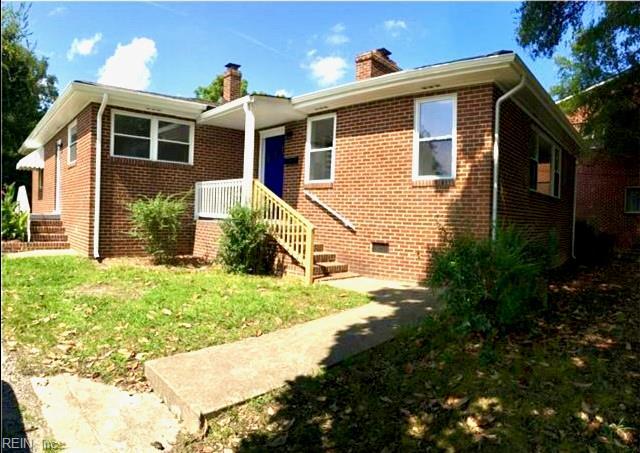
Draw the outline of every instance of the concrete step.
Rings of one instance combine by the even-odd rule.
[[[348,265],[346,264],[335,261],[330,262],[314,264],[314,276],[325,276],[331,274],[339,273],[348,271]]]
[[[46,233],[32,233],[31,240],[34,242],[67,242],[68,239],[66,235],[62,233],[52,233],[48,232]]]
[[[336,255],[335,253],[327,252],[315,252],[314,255],[314,263],[316,263],[331,262],[336,260]]]

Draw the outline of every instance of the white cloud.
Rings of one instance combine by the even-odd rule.
[[[399,36],[402,31],[406,31],[408,27],[404,20],[400,20],[390,19],[383,22],[384,29],[390,33],[393,38]]]
[[[326,38],[326,42],[331,45],[341,45],[349,42],[349,39],[344,32],[345,32],[346,28],[343,23],[339,23],[330,28],[330,33]]]
[[[317,49],[312,49],[308,51],[307,52],[306,54],[308,58],[314,57],[313,56],[317,53]]]
[[[85,56],[95,53],[96,48],[96,44],[102,39],[102,33],[96,33],[95,35],[89,38],[80,39],[74,38],[70,47],[67,53],[67,58],[70,62],[76,55]]]
[[[48,16],[52,16],[50,17],[62,15],[67,12],[67,8],[63,6],[58,6],[49,11]]]
[[[291,97],[291,92],[283,88],[281,89],[276,90],[275,95],[276,96]]]
[[[100,68],[98,73],[99,77],[98,82],[100,83],[138,90],[143,90],[149,87],[151,79],[150,67],[157,55],[157,50],[154,40],[144,37],[140,38],[136,37],[129,43],[125,45],[118,43],[116,50],[106,61],[104,65]]]
[[[348,66],[347,62],[344,58],[337,56],[327,56],[325,57],[316,57],[312,59],[310,63],[302,65],[303,67],[309,70],[312,78],[321,86],[329,86],[334,84],[344,77],[346,70]]]

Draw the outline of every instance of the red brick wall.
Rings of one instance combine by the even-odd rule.
[[[625,188],[631,186],[640,186],[640,163],[637,159],[611,158],[601,158],[578,162],[577,176],[576,218],[588,222],[601,231],[616,236],[616,246],[623,248],[627,248],[632,246],[640,240],[640,214],[624,214]]]
[[[208,126],[196,126],[193,165],[150,161],[110,156],[111,110],[108,106],[104,111],[103,124],[102,178],[100,236],[100,252],[101,256],[134,255],[143,253],[142,246],[128,235],[131,228],[127,204],[143,196],[153,196],[160,192],[167,194],[184,192],[193,189],[196,181],[235,178],[240,177],[242,173],[243,132]],[[179,253],[189,254],[193,252],[195,224],[193,220],[193,194],[185,216],[179,243]]]
[[[90,255],[92,243],[91,226],[93,214],[93,183],[95,158],[94,154],[95,138],[95,118],[96,110],[94,106],[89,105],[82,110],[74,120],[77,120],[78,135],[76,163],[68,164],[68,127],[72,121],[60,130],[56,134],[45,146],[45,162],[43,190],[41,195],[38,191],[38,176],[36,171],[32,172],[32,195],[33,213],[51,213],[55,207],[56,144],[57,140],[62,140],[62,149],[60,157],[61,173],[61,218],[71,247],[83,254]]]
[[[573,199],[575,158],[564,149],[561,160],[561,178],[560,199],[529,190],[529,141],[533,131],[531,118],[514,103],[508,100],[503,105],[501,116],[500,156],[499,169],[500,175],[498,217],[500,224],[515,224],[528,233],[532,239],[547,241],[551,231],[555,231],[559,244],[559,258],[563,261],[571,257],[571,249],[573,222]],[[496,98],[501,94],[496,90]],[[563,136],[564,141],[571,142]]]
[[[415,281],[426,278],[430,249],[441,244],[441,229],[446,228],[450,233],[468,231],[480,236],[488,236],[490,226],[493,89],[491,85],[457,89],[458,120],[457,125],[457,176],[455,181],[440,183],[412,183],[412,165],[414,114],[414,100],[425,95],[406,96],[347,107],[337,111],[335,182],[330,185],[308,185],[308,189],[356,225],[356,232],[351,232],[324,210],[304,197],[304,153],[306,134],[306,120],[287,125],[288,136],[285,146],[285,157],[299,156],[298,164],[285,166],[284,199],[304,214],[317,227],[317,242],[324,244],[326,250],[337,253],[338,260],[349,264],[350,270],[366,275]],[[371,253],[371,241],[389,242],[391,252],[387,255]]]
[[[207,259],[213,260],[217,256],[220,237],[221,237],[220,220],[206,220],[200,219],[196,221],[195,230],[195,236],[193,248],[193,255]]]
[[[55,207],[55,175],[56,169],[55,146],[55,139],[45,145],[44,157],[45,161],[43,173],[43,188],[42,192],[38,192],[38,171],[32,171],[32,183],[31,188],[32,192],[31,203],[32,212],[38,214],[51,213]]]

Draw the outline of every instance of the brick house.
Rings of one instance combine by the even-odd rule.
[[[582,141],[568,120],[517,55],[507,51],[402,71],[384,48],[357,55],[355,82],[289,98],[258,95],[240,96],[241,73],[237,64],[226,65],[223,102],[216,104],[83,82],[71,83],[31,133],[20,150],[27,155],[21,168],[33,171],[32,212],[44,220],[58,221],[71,247],[93,258],[141,254],[143,248],[129,236],[128,203],[142,196],[193,190],[192,204],[181,235],[180,252],[215,257],[220,230],[219,225],[231,205],[244,202],[260,209],[282,250],[279,264],[289,270],[299,269],[309,277],[349,271],[365,275],[416,281],[426,277],[430,250],[442,243],[444,230],[450,233],[471,232],[479,237],[490,237],[498,224],[518,224],[534,237],[545,240],[552,233],[558,236],[562,260],[571,257],[573,240],[575,157]]]

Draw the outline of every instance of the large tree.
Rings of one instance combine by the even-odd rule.
[[[564,39],[570,39],[570,56],[555,56],[559,67],[560,83],[552,88],[552,94],[559,99],[567,99],[560,104],[569,113],[578,113],[583,120],[581,130],[584,136],[592,140],[595,149],[612,154],[622,154],[639,156],[640,150],[640,2],[523,2],[519,8],[518,42],[535,57],[552,57]]]
[[[21,157],[17,152],[20,146],[57,96],[56,78],[48,73],[48,63],[46,58],[36,56],[34,46],[29,40],[28,20],[29,6],[22,4],[16,7],[3,4],[1,11],[2,64],[2,183],[9,183],[28,184],[30,180],[30,173],[16,170],[15,165]]]
[[[214,102],[218,102],[222,98],[223,92],[223,85],[224,75],[217,75],[208,86],[200,86],[196,88],[195,93],[197,97],[201,99],[205,99]],[[248,93],[248,84],[247,80],[242,80],[241,85],[241,95],[243,96]]]

